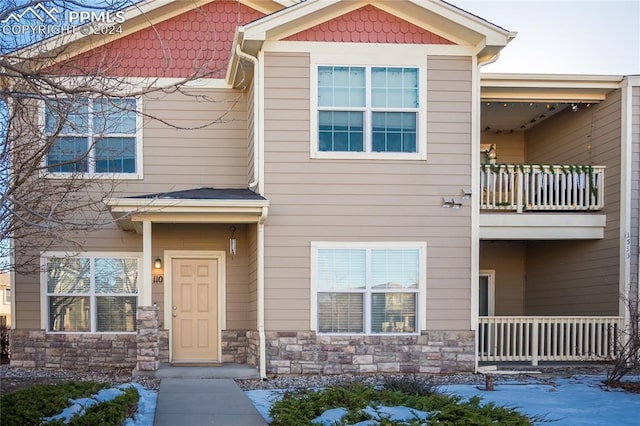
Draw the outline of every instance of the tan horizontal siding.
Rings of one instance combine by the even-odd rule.
[[[640,231],[639,227],[640,223],[640,87],[634,86],[631,92],[631,123],[632,161],[631,210],[631,237],[630,271],[639,271],[638,261],[639,257]],[[632,293],[630,297],[635,300],[638,296],[638,274],[631,273],[631,279],[630,286]]]
[[[228,252],[230,232],[227,225],[205,224],[153,224],[153,250],[154,256],[164,256],[164,250],[217,250],[226,252],[226,300],[227,330],[255,328],[255,316],[247,315],[249,308],[249,286],[251,270],[249,266],[250,259],[249,244],[247,228],[254,225],[236,225],[237,255],[231,256]],[[153,299],[164,299],[164,292],[169,291],[167,277],[165,277],[165,286],[153,286]],[[164,318],[164,313],[162,308],[160,319]]]
[[[219,187],[247,187],[248,173],[252,168],[252,156],[250,152],[247,95],[237,90],[223,89],[198,89],[187,93],[155,94],[148,95],[143,101],[143,112],[154,119],[145,118],[143,134],[144,144],[144,179],[127,181],[127,185],[118,185],[118,195],[127,196],[187,189],[204,186]]]
[[[527,246],[526,315],[615,315],[619,313],[620,216],[621,96],[620,91],[615,91],[604,101],[587,108],[583,106],[577,113],[567,109],[530,130],[526,135],[527,162],[551,164],[590,164],[606,166],[604,191],[607,222],[603,241],[531,242]],[[590,151],[586,144],[592,145]]]
[[[470,211],[467,207],[453,212],[441,208],[442,196],[459,195],[461,188],[470,186],[471,138],[471,61],[467,58],[436,57],[428,59],[427,82],[427,122],[420,125],[427,131],[428,161],[310,160],[309,135],[317,130],[310,128],[309,55],[301,53],[269,53],[265,54],[265,117],[269,117],[265,126],[265,193],[271,203],[266,228],[266,250],[265,265],[267,330],[308,330],[310,322],[310,242],[315,241],[427,241],[427,313],[429,329],[468,329],[470,312]],[[450,89],[456,93],[450,97],[444,96]],[[295,88],[283,83],[292,80]]]

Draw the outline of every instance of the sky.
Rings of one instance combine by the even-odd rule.
[[[502,51],[499,59],[494,63],[483,67],[481,72],[514,73],[585,74],[640,75],[640,0],[603,0],[597,1],[575,0],[570,1],[554,0],[509,0],[495,1],[473,0],[447,0],[452,4],[510,31],[519,33]]]

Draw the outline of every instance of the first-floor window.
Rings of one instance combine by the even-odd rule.
[[[136,328],[136,317],[138,293],[139,259],[135,257],[123,256],[98,256],[56,257],[46,257],[46,268],[47,330],[54,332],[134,332]]]
[[[395,244],[388,247],[377,244],[371,247],[342,245],[334,247],[322,245],[312,248],[316,267],[315,274],[317,310],[317,329],[319,333],[364,334],[407,333],[418,333],[419,327],[420,295],[424,288],[424,247],[409,243],[405,246]]]

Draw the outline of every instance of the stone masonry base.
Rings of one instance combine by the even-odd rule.
[[[470,372],[474,370],[475,348],[475,334],[470,331],[431,331],[415,336],[339,336],[317,335],[313,332],[266,332],[267,374],[331,374],[354,373],[439,373]]]
[[[266,356],[267,374],[418,373],[439,373],[470,372],[474,370],[475,348],[475,337],[472,331],[428,331],[421,335],[403,336],[338,336],[318,335],[314,332],[281,331],[277,332],[266,332]],[[99,368],[134,368],[139,360],[137,334],[48,334],[41,330],[11,330],[11,365],[17,367],[78,369]],[[259,333],[254,330],[224,330],[221,336],[223,362],[245,364],[259,366]],[[160,362],[168,362],[168,330],[159,330],[157,354]]]
[[[68,369],[111,368],[134,368],[137,360],[137,337],[135,333],[127,334],[48,334],[41,330],[11,330],[11,367]]]

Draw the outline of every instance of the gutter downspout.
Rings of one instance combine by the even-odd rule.
[[[253,168],[254,166],[253,180],[248,185],[249,189],[257,188],[259,183],[260,170],[259,157],[259,148],[262,142],[260,125],[261,121],[261,115],[259,97],[260,71],[258,61],[256,57],[250,55],[242,50],[239,44],[237,43],[235,51],[240,58],[248,61],[253,64],[254,72],[253,84],[254,86],[253,107],[254,117],[253,138],[254,142],[253,153]]]
[[[257,243],[256,265],[257,269],[256,284],[257,288],[256,292],[257,296],[257,326],[259,338],[259,373],[261,380],[266,379],[266,343],[264,313],[265,309],[264,304],[264,224],[267,214],[267,207],[264,207],[260,218],[257,225]],[[260,72],[258,59],[241,50],[239,43],[234,50],[239,57],[252,63],[254,68],[253,89],[254,87],[254,145],[253,149],[254,161],[254,176],[252,181],[248,185],[250,189],[257,188],[260,194],[259,181],[260,171],[259,154],[260,148],[263,144],[261,128],[260,93],[259,89],[260,85]]]
[[[264,306],[264,222],[267,215],[268,207],[263,207],[262,213],[257,226],[257,278],[257,324],[259,336],[259,372],[261,380],[266,380],[266,346]]]
[[[480,221],[480,206],[479,197],[474,192],[471,197],[471,275],[471,322],[470,327],[475,336],[474,372],[479,373],[478,357],[479,351],[479,340],[478,325],[479,321],[478,308],[478,298],[480,266],[480,239],[479,235]],[[481,60],[476,56],[472,57],[475,64],[475,77],[472,82],[472,122],[473,124],[471,132],[472,142],[472,162],[471,189],[479,188],[480,152],[481,104],[481,81],[480,70],[482,66],[490,64],[496,61],[499,57],[499,53],[496,54],[486,59]]]

